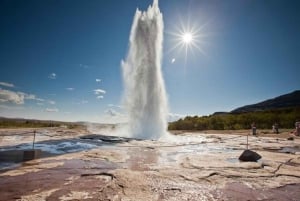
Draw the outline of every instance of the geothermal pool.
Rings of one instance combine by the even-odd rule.
[[[240,162],[236,160],[245,148],[246,139],[245,135],[191,133],[183,133],[179,136],[173,136],[169,139],[157,140],[146,140],[109,136],[110,132],[97,134],[58,128],[51,129],[42,129],[37,131],[35,148],[41,150],[40,157],[27,161],[6,161],[0,160],[0,192],[3,200],[34,200],[42,197],[46,200],[66,200],[70,199],[89,200],[121,199],[126,200],[238,200],[248,199],[253,200],[262,199],[287,200],[296,200],[299,196],[300,139],[296,138],[292,141],[282,138],[249,136],[250,149],[255,150],[263,157],[259,162]],[[0,135],[0,159],[4,152],[13,152],[32,148],[32,135],[14,136],[19,130],[1,130]]]
[[[181,155],[187,153],[198,153],[227,151],[234,151],[233,149],[220,146],[213,146],[214,140],[213,138],[209,138],[203,135],[197,135],[185,133],[185,136],[175,136],[171,134],[167,135],[161,140],[146,140],[114,136],[99,134],[89,134],[85,135],[79,134],[79,136],[63,136],[59,134],[52,135],[47,131],[40,130],[36,135],[36,141],[34,144],[34,149],[39,150],[38,158],[54,157],[60,155],[91,150],[103,149],[107,150],[112,149],[127,152],[131,149],[150,150],[167,148],[171,151],[164,153],[156,153],[157,157],[162,161],[174,160]],[[0,150],[0,169],[8,169],[11,167],[15,167],[24,162],[22,156],[24,150],[31,150],[33,147],[32,135],[20,135],[12,133],[11,135],[2,136]],[[63,137],[59,140],[59,136]],[[140,154],[138,150],[136,154]]]

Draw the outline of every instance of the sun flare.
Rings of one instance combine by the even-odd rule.
[[[188,51],[192,53],[193,53],[195,49],[199,50],[201,53],[205,55],[205,53],[203,50],[204,39],[206,36],[203,32],[203,26],[184,26],[182,22],[180,27],[175,27],[176,30],[169,32],[168,33],[173,36],[172,39],[174,44],[168,52],[172,52],[172,51],[177,49],[179,53],[183,50],[187,56]]]
[[[187,32],[188,33],[184,33],[182,36],[182,41],[186,44],[187,44],[191,43],[193,39],[193,35],[191,33]]]
[[[208,35],[206,26],[208,25],[208,22],[201,25],[195,24],[197,23],[192,23],[188,20],[184,23],[183,21],[179,19],[179,24],[174,26],[174,30],[171,31],[167,31],[167,33],[172,36],[170,38],[173,44],[171,47],[167,52],[167,54],[172,54],[172,58],[174,58],[178,59],[183,58],[184,62],[183,67],[184,65],[184,73],[187,66],[187,62],[189,57],[193,56],[193,60],[195,58],[196,50],[198,51],[205,56],[206,56],[206,54],[204,50],[204,46],[208,43],[205,40]],[[175,60],[172,59],[171,61],[172,65],[175,61]]]

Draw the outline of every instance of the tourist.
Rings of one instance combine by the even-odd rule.
[[[273,123],[272,129],[273,133],[279,134],[279,127],[277,123],[275,123],[274,125]]]
[[[252,129],[252,135],[256,135],[256,126],[254,121],[251,125]]]
[[[295,134],[296,136],[300,136],[300,121],[296,121],[295,126]]]

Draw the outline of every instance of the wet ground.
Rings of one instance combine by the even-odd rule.
[[[92,134],[64,129],[55,128],[38,130],[34,147],[39,152],[34,160],[23,161],[24,157],[24,150],[32,150],[32,130],[25,130],[30,134],[18,135],[24,130],[0,130],[0,200],[125,200],[242,200],[300,200],[300,139],[289,140],[285,138],[267,137],[249,137],[249,148],[263,156],[258,162],[241,162],[237,159],[246,147],[246,137],[241,135],[232,135],[193,133],[184,133],[179,136],[172,136],[161,141],[142,140],[110,136],[102,134]]]

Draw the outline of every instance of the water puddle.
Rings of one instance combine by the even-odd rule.
[[[281,153],[290,153],[291,154],[300,153],[300,147],[284,147],[280,150],[278,151]]]
[[[99,141],[87,142],[81,139],[64,139],[60,140],[51,140],[39,142],[36,142],[33,149],[33,143],[25,143],[14,146],[8,146],[0,148],[0,170],[12,169],[21,165],[22,162],[29,160],[42,158],[55,156],[63,154],[78,152],[86,150],[90,150],[99,147],[103,145],[103,143]]]
[[[78,152],[100,148],[103,149],[111,149],[117,151],[117,150],[129,158],[124,165],[130,169],[145,170],[159,164],[171,164],[179,160],[180,157],[187,154],[191,155],[211,153],[226,153],[239,151],[233,148],[229,148],[225,145],[214,142],[214,138],[207,138],[203,136],[175,136],[169,141],[165,140],[159,141],[144,140],[120,137],[116,136],[92,135],[88,135],[77,138],[70,139],[52,140],[41,141],[35,143],[34,148],[39,151],[39,154],[34,157],[34,159],[39,158],[50,157],[70,153]],[[32,143],[25,143],[14,146],[0,148],[0,168],[15,168],[20,163],[24,162],[24,151],[32,149]],[[232,159],[229,159],[229,162],[237,162]]]
[[[262,149],[272,152],[284,153],[291,154],[300,154],[300,148],[299,146],[295,146],[293,147],[265,147]]]

